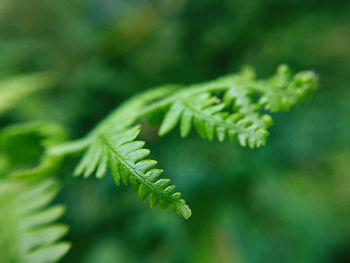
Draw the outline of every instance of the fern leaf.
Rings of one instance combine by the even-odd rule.
[[[193,126],[201,137],[213,141],[215,134],[219,140],[223,141],[227,135],[232,142],[238,139],[241,145],[244,146],[248,143],[252,147],[264,145],[268,133],[266,129],[268,127],[270,119],[265,118],[261,118],[256,114],[232,114],[226,110],[225,112],[226,105],[219,100],[216,96],[212,96],[208,93],[204,93],[181,100],[172,106],[166,115],[160,129],[160,135],[164,135],[170,131],[180,122],[180,132],[183,137],[187,136],[190,132]]]
[[[160,135],[164,135],[173,129],[177,124],[184,109],[185,109],[181,102],[177,102],[173,104],[170,109],[167,113],[164,120],[161,125],[159,133]]]
[[[243,146],[247,145],[252,148],[265,145],[268,134],[268,129],[273,123],[272,119],[270,115],[262,112],[263,108],[272,112],[287,110],[292,106],[304,98],[315,89],[317,80],[315,76],[312,72],[303,72],[298,74],[293,77],[288,67],[283,65],[278,68],[276,75],[266,81],[259,81],[254,79],[255,75],[253,71],[249,69],[240,75],[236,75],[220,79],[211,83],[210,85],[196,86],[179,94],[175,97],[174,102],[168,109],[160,128],[159,134],[162,136],[168,133],[175,128],[178,123],[180,123],[180,133],[182,137],[186,137],[194,126],[198,134],[204,139],[213,140],[215,135],[219,141],[223,141],[227,136],[233,142],[237,140]],[[255,99],[256,97],[260,98],[256,103]]]
[[[177,86],[166,86],[153,90],[148,91],[130,100],[114,111],[83,139],[50,148],[49,152],[60,156],[86,150],[83,157],[75,170],[75,175],[82,175],[88,177],[95,173],[97,178],[103,178],[106,173],[110,171],[117,185],[121,182],[134,188],[142,200],[148,198],[152,208],[157,204],[162,208],[171,208],[186,218],[191,215],[191,211],[185,202],[175,190],[175,186],[169,186],[171,180],[159,178],[164,171],[155,168],[156,161],[146,159],[150,152],[144,148],[144,142],[135,140],[140,130],[135,125],[147,117],[153,124],[163,118],[158,132],[162,136],[170,132],[178,125],[182,137],[188,136],[193,127],[201,137],[212,141],[216,136],[219,141],[223,141],[228,137],[232,142],[237,141],[243,146],[258,147],[265,145],[268,134],[268,129],[273,122],[269,112],[273,112],[287,110],[292,106],[302,100],[315,90],[317,85],[317,78],[313,72],[306,71],[293,75],[287,66],[281,65],[274,76],[266,80],[259,80],[255,78],[255,72],[250,68],[246,67],[241,73],[228,76],[212,81],[181,88]]]
[[[293,77],[292,73],[288,66],[282,64],[277,70],[276,75],[271,78],[267,81],[262,83],[256,87],[257,91],[261,92],[262,95],[258,103],[263,106],[267,110],[273,112],[284,111],[288,111],[290,107],[302,100],[315,90],[317,80],[313,72],[302,72],[297,74]]]
[[[6,180],[0,180],[0,253],[1,257],[4,262],[31,262],[36,263],[45,262],[55,262],[62,258],[68,251],[70,247],[70,243],[58,241],[68,232],[68,227],[64,225],[55,223],[55,221],[61,217],[64,211],[64,207],[57,205],[47,209],[47,207],[57,194],[59,187],[56,181],[52,180],[46,180],[42,182],[34,184],[27,182],[14,182]]]
[[[175,186],[170,185],[170,179],[160,178],[163,172],[162,170],[154,168],[157,164],[157,161],[146,159],[150,152],[148,149],[143,148],[145,142],[139,141],[135,141],[140,131],[139,125],[129,129],[121,133],[116,134],[112,136],[100,135],[90,147],[77,167],[74,175],[79,175],[84,174],[85,177],[89,177],[94,171],[97,178],[102,178],[105,174],[108,166],[117,185],[122,181],[127,185],[131,185],[138,194],[142,201],[149,197],[151,209],[158,204],[163,209],[169,208],[187,219],[191,216],[191,211],[183,199],[180,198],[181,194],[175,191]]]

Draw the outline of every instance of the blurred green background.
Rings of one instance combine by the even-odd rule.
[[[295,70],[314,70],[320,75],[320,88],[314,96],[288,113],[274,114],[275,122],[266,147],[256,150],[245,149],[236,145],[205,142],[193,135],[187,140],[181,140],[177,132],[159,140],[155,127],[146,127],[143,133],[153,154],[193,209],[193,216],[188,222],[171,212],[149,209],[147,202],[141,203],[132,189],[127,187],[116,187],[109,175],[101,181],[71,178],[72,169],[77,160],[67,160],[65,167],[60,173],[64,186],[58,201],[67,205],[65,220],[71,227],[68,239],[73,242],[73,248],[62,262],[103,263],[165,262],[178,263],[239,263],[278,262],[296,263],[350,262],[350,0],[327,1],[323,0],[200,0],[156,0],[152,1],[130,0],[0,0],[0,81],[29,73],[46,71],[55,72],[53,86],[27,98],[0,118],[0,125],[37,120],[57,121],[68,127],[72,139],[83,136],[111,110],[133,95],[157,85],[169,83],[190,83],[207,80],[239,70],[242,65],[249,64],[256,68],[260,77],[270,76],[279,64],[287,63]]]

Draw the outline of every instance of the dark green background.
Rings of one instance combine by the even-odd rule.
[[[130,187],[115,187],[110,175],[101,181],[94,180],[74,179],[70,175],[77,160],[68,160],[59,175],[65,184],[58,201],[67,205],[65,220],[71,227],[68,239],[73,242],[73,248],[62,262],[102,263],[127,262],[255,263],[262,262],[276,263],[285,262],[295,263],[350,262],[350,1],[279,0],[176,0],[151,1],[125,0],[0,0],[0,80],[28,73],[42,71],[56,71],[58,78],[55,86],[27,99],[0,119],[0,125],[37,120],[56,121],[66,126],[73,138],[81,137],[109,112],[129,97],[153,86],[169,83],[192,83],[206,80],[237,71],[245,64],[253,65],[260,77],[268,77],[280,63],[287,63],[295,70],[314,70],[320,76],[320,88],[314,96],[288,113],[274,114],[275,123],[266,147],[256,150],[245,149],[233,144],[202,141],[194,134],[184,141],[176,132],[159,140],[155,127],[146,126],[143,135],[153,154],[193,209],[193,216],[188,222],[171,212],[149,209],[147,202],[141,203]]]

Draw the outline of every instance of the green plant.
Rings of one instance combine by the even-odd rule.
[[[241,73],[224,77],[208,82],[189,86],[171,85],[163,86],[146,92],[133,98],[119,107],[82,139],[67,142],[64,129],[55,124],[41,123],[20,124],[4,128],[0,135],[1,158],[0,163],[1,186],[11,185],[10,190],[5,191],[5,197],[9,193],[13,199],[22,198],[17,189],[24,184],[34,192],[44,184],[47,176],[54,174],[62,165],[62,159],[72,154],[82,154],[83,156],[74,173],[77,177],[82,175],[86,178],[94,174],[101,180],[108,172],[112,175],[116,184],[124,183],[133,187],[143,201],[148,197],[151,207],[158,205],[163,209],[169,208],[186,219],[190,217],[192,212],[179,192],[175,192],[175,186],[170,184],[170,180],[162,177],[163,170],[156,168],[157,162],[147,158],[151,151],[144,148],[145,142],[138,139],[143,121],[147,119],[151,124],[160,124],[159,135],[164,136],[178,125],[182,138],[190,134],[193,125],[197,132],[203,139],[224,141],[226,137],[233,142],[237,141],[240,145],[252,148],[265,145],[268,134],[268,128],[273,124],[269,112],[287,111],[292,106],[307,97],[317,87],[317,79],[314,73],[307,71],[293,75],[287,66],[281,65],[276,74],[267,80],[256,80],[254,71],[248,67],[244,68]],[[52,245],[65,233],[65,228],[58,229],[54,226],[45,226],[42,231],[55,231],[52,239],[35,243],[34,248],[40,251],[40,246],[47,244],[43,251],[50,249],[57,258],[48,259],[36,257],[35,262],[44,262],[56,260],[68,249],[67,243]],[[28,250],[21,250],[21,243],[24,239],[19,225],[28,221],[27,217],[16,214],[15,230],[10,232],[4,227],[7,221],[0,222],[5,239],[0,236],[0,243],[16,243],[14,251],[24,251],[24,256],[28,255]],[[57,189],[45,192],[49,197],[41,199],[41,205],[34,206],[33,210],[40,211],[52,198]],[[10,202],[6,208],[10,210],[17,210],[17,202]],[[59,216],[61,210],[51,219],[43,223],[49,223]],[[45,195],[39,191],[36,196]],[[27,207],[25,201],[21,206]],[[49,186],[56,184],[50,181]]]

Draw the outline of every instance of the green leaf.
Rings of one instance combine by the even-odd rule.
[[[174,103],[171,107],[169,111],[168,111],[160,128],[159,133],[161,136],[166,134],[174,128],[177,124],[182,113],[184,109],[183,105],[180,103]]]

